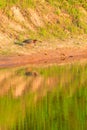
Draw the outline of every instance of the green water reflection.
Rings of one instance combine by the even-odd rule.
[[[0,95],[1,93],[0,100],[0,129],[3,130],[86,130],[87,128],[87,65],[66,65],[64,66],[55,66],[47,67],[35,68],[31,69],[26,67],[26,68],[11,69],[11,73],[9,79],[6,75],[6,73],[10,70],[1,70],[0,73],[0,77],[2,73],[5,73],[5,77],[0,80]],[[25,86],[22,90],[21,94],[17,95],[15,94],[15,90],[16,88],[16,92],[20,87],[19,83],[20,82],[20,85],[23,80],[25,82],[24,86]],[[9,86],[10,86],[7,92],[6,90],[7,89],[2,87],[6,85]],[[4,90],[5,94],[1,94]],[[15,83],[14,84],[13,82],[15,78]],[[20,81],[18,82],[16,83],[17,79],[18,80]],[[22,80],[20,80],[21,76]]]

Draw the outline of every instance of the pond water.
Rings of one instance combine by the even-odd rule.
[[[0,72],[0,130],[86,130],[87,128],[87,64],[83,65],[77,64],[73,65],[54,66],[44,67],[25,67],[9,69],[1,69]]]

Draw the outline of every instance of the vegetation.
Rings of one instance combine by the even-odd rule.
[[[53,17],[52,21],[53,20],[56,19],[56,22],[52,23],[49,22],[45,24],[45,26],[37,28],[37,32],[29,32],[29,35],[33,37],[38,37],[47,39],[48,38],[54,38],[56,37],[61,39],[65,39],[66,37],[82,34],[87,34],[87,18],[86,20],[87,12],[87,5],[86,0],[58,0],[46,0],[42,1],[38,0],[39,1],[31,0],[27,0],[29,1],[24,0],[20,1],[21,0],[0,0],[0,7],[5,10],[5,11],[9,17],[12,17],[10,11],[7,11],[9,7],[13,6],[13,5],[17,6],[23,10],[25,11],[25,9],[31,8],[35,10],[37,10],[38,9],[40,13],[43,17],[43,13],[44,15],[46,10],[47,13],[48,11],[46,8],[45,10],[41,9],[39,9],[48,5],[53,8],[52,13],[53,13],[59,17],[57,19]],[[42,20],[44,20],[43,18]],[[22,35],[24,35],[23,33]],[[45,21],[46,23],[46,20]]]
[[[15,90],[16,83],[6,94],[1,97],[0,95],[0,128],[2,129],[17,130],[47,130],[45,129],[52,130],[80,130],[84,129],[83,130],[87,129],[87,95],[87,65],[67,65],[65,66],[55,66],[43,68],[44,67],[38,68],[30,68],[26,67],[26,68],[22,67],[21,69],[10,69],[11,74],[12,72],[11,79],[14,74],[14,78],[15,80],[15,75],[19,80],[22,75],[24,81],[28,82],[26,87],[25,88],[24,93],[18,97],[14,97],[13,91],[12,88]],[[33,82],[39,77],[42,77],[44,81],[42,82],[41,83],[37,90],[33,91],[32,86]],[[0,73],[5,73],[5,78],[4,80],[3,78],[3,82],[7,80],[6,79],[10,77],[6,77],[6,73],[10,74],[9,73],[9,70],[5,69],[6,70],[1,69]],[[35,77],[35,76],[31,74],[36,71],[39,75]],[[34,78],[29,83],[30,78]],[[20,87],[17,83],[17,88],[21,88]],[[11,81],[10,79],[9,84],[10,85],[11,85]],[[28,72],[27,74],[26,76],[26,72]],[[0,92],[1,94],[1,89]]]

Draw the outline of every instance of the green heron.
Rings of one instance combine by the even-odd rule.
[[[22,42],[23,45],[28,44],[34,43],[34,44],[38,41],[36,39],[32,40],[33,39],[27,39]]]

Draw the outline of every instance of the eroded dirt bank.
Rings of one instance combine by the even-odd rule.
[[[57,48],[52,50],[48,50],[44,51],[36,52],[33,54],[26,55],[12,56],[0,56],[0,68],[9,67],[19,66],[28,65],[44,65],[56,63],[58,64],[65,63],[71,63],[77,61],[83,60],[85,59],[86,61],[87,57],[87,47],[83,48],[72,48],[74,47],[67,48],[63,47],[65,48]]]

